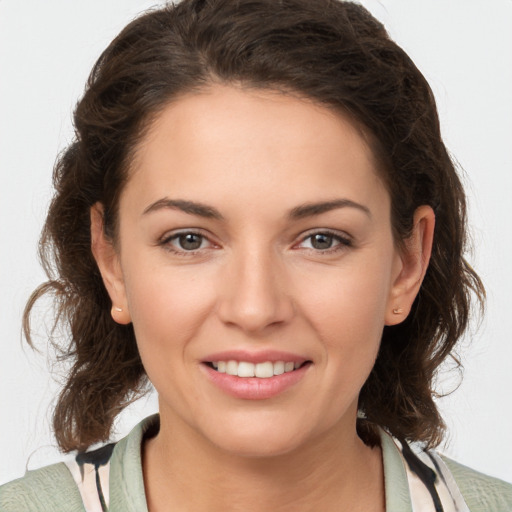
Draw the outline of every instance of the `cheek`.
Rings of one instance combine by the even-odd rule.
[[[200,327],[211,308],[213,298],[212,291],[214,287],[208,285],[208,276],[201,276],[187,268],[175,268],[158,266],[152,267],[140,265],[129,266],[138,270],[126,274],[125,280],[128,304],[138,344],[142,354],[148,344],[153,348],[159,347],[166,350],[177,350],[191,338]]]
[[[382,330],[390,290],[389,269],[386,273],[382,265],[368,266],[364,265],[357,268],[353,266],[328,273],[312,276],[301,284],[301,288],[297,293],[298,299],[311,321],[319,329],[327,328],[338,330],[348,335],[372,329],[374,325]]]
[[[303,282],[301,289],[296,291],[302,313],[322,343],[324,358],[331,378],[345,382],[352,381],[362,386],[374,363],[377,355],[384,326],[390,288],[390,271],[392,258],[385,254],[381,257],[366,261],[361,265],[349,265],[345,268],[336,269],[331,273],[319,274],[310,278],[309,283]]]

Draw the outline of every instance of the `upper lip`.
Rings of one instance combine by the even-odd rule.
[[[256,364],[266,362],[275,362],[280,361],[298,363],[302,364],[310,359],[300,355],[287,352],[271,350],[265,350],[254,352],[246,350],[227,350],[210,354],[203,358],[203,362],[229,361],[229,360],[249,362]]]

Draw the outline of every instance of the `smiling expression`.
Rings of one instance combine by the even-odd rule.
[[[113,270],[101,270],[113,301],[125,309],[116,319],[122,323],[132,321],[143,364],[159,395],[162,428],[169,424],[177,434],[191,435],[217,448],[246,455],[285,453],[330,435],[337,436],[355,432],[358,395],[375,362],[384,325],[391,322],[404,262],[392,238],[389,195],[377,173],[371,152],[361,134],[346,118],[308,100],[275,92],[216,85],[198,94],[184,96],[167,106],[155,121],[138,148],[119,206],[119,241]]]

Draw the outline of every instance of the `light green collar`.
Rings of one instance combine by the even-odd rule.
[[[392,437],[382,429],[379,429],[384,469],[385,489],[386,507],[386,511],[399,512],[413,512],[406,470],[399,450]]]

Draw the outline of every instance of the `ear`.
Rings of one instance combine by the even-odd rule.
[[[97,203],[90,208],[91,232],[91,249],[103,279],[104,284],[112,302],[111,315],[115,322],[125,325],[131,323],[131,317],[128,308],[124,280],[118,254],[114,246],[112,241],[105,236],[104,227],[104,211],[102,203]]]
[[[413,220],[413,228],[410,236],[404,243],[404,247],[399,254],[400,264],[400,269],[392,284],[384,323],[389,326],[399,324],[406,318],[419,291],[429,264],[432,247],[435,223],[435,214],[430,206],[424,205],[416,209]]]

